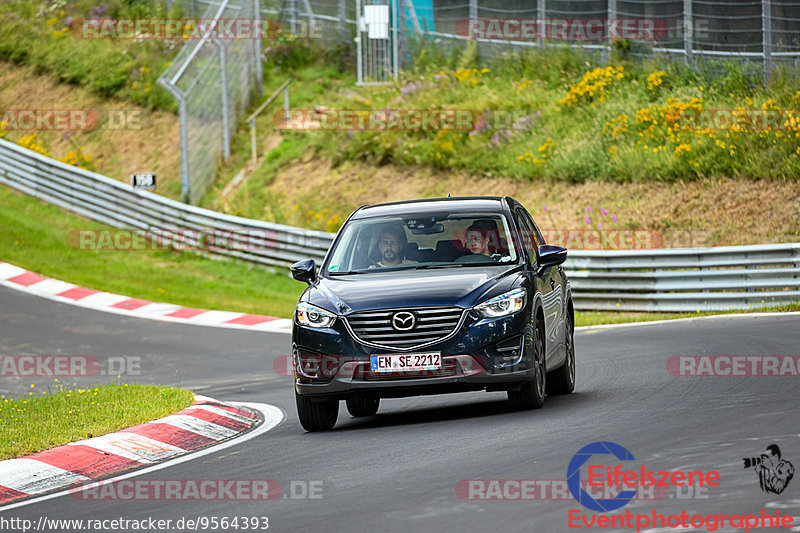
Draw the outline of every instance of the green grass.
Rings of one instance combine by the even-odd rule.
[[[108,251],[82,250],[70,247],[66,240],[70,229],[109,229],[105,225],[88,220],[4,186],[0,186],[0,260],[52,277],[91,288],[159,302],[166,302],[190,307],[244,312],[284,317],[290,317],[295,304],[305,285],[290,278],[287,270],[276,271],[234,260],[211,260],[192,253],[160,250],[144,251]]]
[[[104,225],[88,220],[4,186],[0,186],[0,260],[52,277],[96,289],[127,295],[133,297],[194,307],[291,317],[296,302],[305,285],[289,278],[285,272],[276,272],[238,261],[208,259],[186,252],[150,251],[94,251],[73,249],[67,243],[66,236],[69,229],[108,229]],[[576,311],[576,325],[580,326],[669,319],[739,312],[743,311],[688,313],[600,312]],[[800,311],[798,304],[765,310]]]
[[[713,316],[731,314],[739,314],[757,312],[795,312],[800,311],[800,303],[749,310],[704,311],[692,313],[639,312],[589,311],[575,311],[575,326],[590,326],[666,320],[697,317],[702,316]]]
[[[193,404],[194,396],[187,390],[161,386],[128,384],[110,384],[88,389],[67,390],[57,385],[49,391],[42,391],[32,388],[29,395],[14,399],[0,396],[0,427],[3,437],[0,441],[0,460],[27,455],[68,443],[109,433],[172,414]]]

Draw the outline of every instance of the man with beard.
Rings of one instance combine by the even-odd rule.
[[[405,232],[402,227],[394,225],[389,225],[382,228],[378,243],[378,249],[381,255],[381,259],[374,265],[369,268],[382,267],[388,267],[415,263],[415,261],[407,260],[404,256],[407,243]]]

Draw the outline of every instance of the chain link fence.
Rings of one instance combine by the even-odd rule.
[[[631,46],[627,53],[635,57],[666,56],[684,60],[689,64],[711,59],[726,59],[748,61],[754,72],[760,71],[767,81],[775,62],[780,62],[792,68],[800,68],[800,3],[791,0],[399,0],[400,50],[408,50],[409,41],[416,36],[428,36],[440,47],[461,46],[472,39],[476,42],[480,56],[489,58],[526,48],[565,45],[599,53],[606,57],[615,40],[627,40]],[[297,26],[319,28],[318,36],[327,42],[344,42],[355,35],[357,21],[364,13],[355,13],[356,0],[269,0],[269,12],[279,15],[282,21],[296,21]],[[382,3],[386,0],[361,0],[361,7]],[[405,64],[411,57],[401,52],[399,61]],[[519,31],[523,26],[532,28],[531,32]]]
[[[252,25],[260,17],[258,0],[223,0],[219,1],[185,0],[180,5],[185,17],[199,18],[202,22],[194,29],[175,59],[157,81],[179,100],[182,197],[184,202],[196,204],[213,183],[220,159],[230,157],[230,142],[231,135],[254,96],[260,94],[262,85],[261,32]],[[238,21],[250,21],[245,31]]]

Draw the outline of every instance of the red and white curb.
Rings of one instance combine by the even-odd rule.
[[[35,273],[5,262],[0,262],[0,285],[5,286],[54,300],[96,310],[150,319],[197,325],[285,333],[290,333],[292,328],[292,320],[262,315],[190,308],[172,304],[154,302],[82,287]]]
[[[174,414],[113,433],[71,443],[25,457],[0,461],[0,505],[24,498],[43,494],[75,484],[81,484],[129,470],[162,462],[230,439],[254,427],[258,422],[255,412],[245,407],[234,406],[201,396],[195,396],[195,405]]]

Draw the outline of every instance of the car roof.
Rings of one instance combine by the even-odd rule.
[[[352,219],[370,218],[379,216],[406,215],[410,214],[421,215],[428,213],[437,213],[463,211],[505,211],[507,205],[505,201],[508,197],[484,196],[477,196],[473,197],[453,197],[420,199],[377,204],[360,208],[353,214]]]

